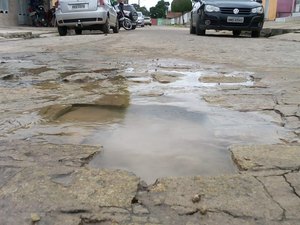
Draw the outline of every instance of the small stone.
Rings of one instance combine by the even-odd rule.
[[[199,211],[201,215],[206,215],[208,210],[206,210],[208,209],[204,206],[200,208]]]
[[[37,222],[41,220],[40,216],[36,213],[31,213],[31,218],[32,222]]]
[[[193,196],[192,201],[193,203],[197,203],[200,202],[201,199],[201,195],[197,194]]]

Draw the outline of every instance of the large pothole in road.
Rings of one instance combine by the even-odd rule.
[[[13,134],[18,138],[29,138],[33,141],[44,141],[57,144],[102,145],[104,150],[89,163],[91,167],[103,168],[124,169],[133,172],[149,183],[154,182],[157,178],[165,176],[207,175],[217,175],[237,172],[227,148],[233,144],[269,144],[278,143],[283,128],[271,123],[269,117],[256,113],[234,111],[210,105],[208,99],[212,102],[221,102],[224,107],[233,105],[242,98],[231,95],[227,95],[223,98],[219,96],[203,99],[204,94],[210,93],[212,89],[219,89],[226,92],[230,90],[236,91],[243,87],[252,87],[255,80],[250,72],[224,72],[195,68],[188,66],[169,66],[163,64],[152,69],[137,71],[133,68],[126,69],[122,75],[123,80],[128,86],[128,95],[119,95],[109,94],[92,102],[66,105],[58,104],[43,108],[40,113],[44,118],[49,119],[47,123],[37,125],[26,130],[18,130]],[[242,97],[251,97],[248,90]],[[269,98],[261,104],[274,101]],[[247,104],[252,102],[247,100]]]
[[[262,117],[254,113],[243,113],[212,107],[203,101],[199,101],[195,95],[187,95],[182,98],[178,97],[161,96],[160,103],[149,102],[145,103],[137,102],[126,107],[90,106],[74,106],[58,116],[50,126],[36,127],[31,136],[32,141],[45,141],[60,144],[70,144],[103,146],[103,151],[90,162],[90,167],[102,168],[123,169],[133,172],[149,183],[154,182],[158,177],[169,176],[204,175],[216,175],[237,172],[227,147],[232,144],[277,143],[279,139],[278,134],[281,128],[268,122]],[[186,102],[184,107],[180,106],[182,101]],[[38,137],[33,135],[39,133]]]

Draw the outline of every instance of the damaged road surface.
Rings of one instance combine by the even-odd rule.
[[[255,39],[214,34],[202,37],[188,35],[188,29],[152,27],[128,32],[121,32],[117,35],[106,35],[90,33],[85,35],[60,37],[52,35],[42,38],[0,41],[0,225],[34,224],[43,225],[131,224],[158,225],[168,224],[181,225],[207,224],[250,225],[298,225],[300,221],[300,105],[300,47],[298,42],[276,37]],[[199,45],[202,39],[209,39],[206,45]]]

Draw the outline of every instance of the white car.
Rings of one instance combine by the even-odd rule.
[[[138,15],[137,25],[142,26],[140,27],[144,27],[144,15],[142,14],[143,13],[138,11],[137,13]]]
[[[144,17],[144,25],[147,25],[151,26],[152,25],[151,18],[149,17]]]
[[[68,29],[75,29],[75,34],[82,34],[82,30],[101,30],[105,33],[109,33],[110,28],[112,28],[114,33],[119,33],[119,25],[117,17],[117,13],[113,5],[110,0],[59,0],[57,8],[55,13],[58,27],[58,31],[61,36],[65,36]]]

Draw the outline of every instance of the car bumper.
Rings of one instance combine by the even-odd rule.
[[[137,24],[138,25],[144,25],[144,21],[139,21],[138,19]]]
[[[200,28],[203,29],[227,30],[237,30],[252,31],[261,30],[263,26],[264,20],[264,16],[263,14],[259,15],[260,14],[239,15],[228,14],[212,13],[204,13],[203,17],[201,19]],[[236,18],[238,17],[243,18],[243,22],[237,23],[229,22],[227,21],[228,17],[232,17]]]
[[[105,24],[106,21],[108,17],[107,18],[107,13],[108,12],[99,10],[97,11],[87,12],[89,11],[84,12],[68,13],[62,13],[59,11],[56,12],[56,17],[58,26],[76,27],[81,26],[85,26],[98,25]]]

